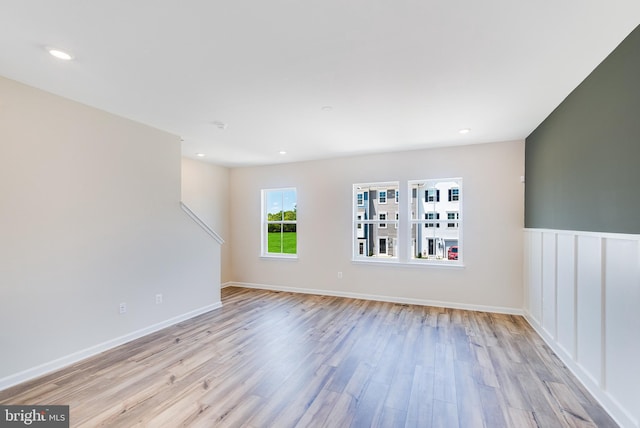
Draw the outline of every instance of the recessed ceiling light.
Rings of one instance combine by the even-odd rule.
[[[467,134],[472,130],[469,128],[463,128],[465,129],[460,129],[459,132],[461,134]]]
[[[52,48],[48,48],[48,52],[53,56],[59,59],[67,61],[74,59],[72,55],[64,51],[57,49]]]
[[[321,110],[325,112],[329,112],[333,110],[333,107],[331,106],[326,105],[326,106],[321,107]]]
[[[227,128],[227,124],[221,121],[213,121],[212,124],[216,126],[218,129],[223,130]]]
[[[278,154],[282,155],[286,155],[287,152],[283,150],[282,150],[278,152],[280,153]]]
[[[196,153],[196,156],[199,157],[204,157],[207,156],[203,153]]]

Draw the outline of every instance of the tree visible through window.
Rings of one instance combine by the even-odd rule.
[[[297,254],[297,196],[296,189],[292,188],[286,189],[270,189],[262,191],[263,204],[262,255],[276,255],[291,256]]]

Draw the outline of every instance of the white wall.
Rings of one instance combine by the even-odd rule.
[[[231,281],[231,244],[229,210],[229,168],[189,159],[182,158],[182,201],[194,212],[225,241],[222,247],[221,268],[221,278],[222,284]]]
[[[45,372],[185,317],[219,305],[219,265],[213,262],[219,255],[220,247],[180,209],[180,143],[177,137],[0,77],[0,306],[0,388]],[[118,312],[119,302],[127,302],[128,312],[122,316]],[[164,303],[156,306],[154,296],[163,293]]]
[[[527,318],[558,355],[620,424],[625,427],[640,427],[640,371],[637,364],[640,359],[640,250],[640,235],[631,235],[532,229],[526,231],[525,257],[527,264],[525,285],[528,296]]]
[[[524,141],[382,154],[258,167],[235,168],[231,170],[231,233],[233,237],[232,266],[234,282],[245,285],[349,295],[424,303],[438,302],[450,306],[521,312],[523,305],[523,186],[519,178],[524,174]],[[352,263],[352,184],[399,180],[403,187],[409,179],[463,177],[464,268],[397,266]],[[260,189],[296,186],[298,193],[298,257],[297,261],[260,259]],[[343,278],[338,280],[338,271],[343,272]]]

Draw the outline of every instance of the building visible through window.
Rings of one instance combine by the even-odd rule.
[[[399,188],[398,183],[377,183],[373,184],[362,184],[354,186],[355,203],[354,210],[354,224],[355,228],[354,241],[354,256],[361,258],[372,258],[395,259],[398,253],[398,216],[399,204],[388,203],[388,197],[393,197],[392,201],[397,201]]]
[[[460,216],[462,199],[462,180],[458,178],[453,179],[436,179],[414,180],[407,182],[408,200],[398,203],[402,198],[399,182],[356,184],[353,189],[353,208],[354,216],[353,253],[354,259],[370,260],[399,261],[401,247],[404,261],[415,262],[433,261],[459,264],[462,260],[462,220]],[[402,222],[407,222],[406,227],[402,227]]]
[[[409,182],[410,192],[412,196],[410,203],[411,217],[411,258],[415,260],[460,260],[461,248],[460,238],[461,234],[460,210],[461,196],[461,179],[443,179],[439,180],[417,180]],[[445,199],[441,199],[440,195],[447,195]]]

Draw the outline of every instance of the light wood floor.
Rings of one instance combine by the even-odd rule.
[[[179,427],[217,427],[236,426],[259,427],[480,427],[612,427],[616,425],[521,317],[478,312],[256,290],[229,287],[222,290],[224,307],[135,341],[42,378],[0,392],[0,404],[70,404],[72,427]]]

